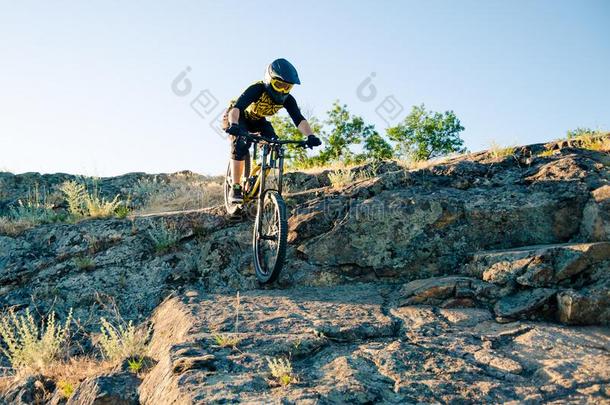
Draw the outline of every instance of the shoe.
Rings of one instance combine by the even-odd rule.
[[[234,184],[231,189],[229,193],[229,201],[233,204],[239,204],[243,202],[243,196],[242,189],[241,185],[237,184]]]

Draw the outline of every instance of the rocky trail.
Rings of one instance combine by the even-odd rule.
[[[108,317],[116,310],[126,319],[152,324],[151,351],[155,363],[139,378],[120,370],[82,382],[67,403],[115,403],[178,404],[235,402],[258,403],[470,403],[491,402],[604,403],[610,400],[610,154],[563,142],[522,146],[505,157],[483,152],[447,159],[409,170],[392,161],[352,168],[356,180],[342,187],[332,186],[327,172],[288,174],[290,212],[288,261],[276,285],[259,287],[251,263],[251,220],[228,218],[220,207],[38,226],[14,235],[0,235],[0,307],[66,314],[71,307],[85,331],[95,332],[100,315]],[[64,178],[1,174],[0,210],[14,202],[35,181],[53,190]],[[292,366],[292,383],[284,387],[269,374],[268,360],[288,358]],[[0,402],[27,403],[29,380],[12,385]],[[155,234],[174,230],[176,243],[161,251],[155,244]],[[119,187],[107,178],[101,191],[109,196],[133,186],[124,176]],[[221,347],[216,338],[224,335],[239,339],[238,344]],[[94,351],[91,340],[82,339],[83,352]]]

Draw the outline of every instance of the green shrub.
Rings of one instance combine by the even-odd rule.
[[[287,386],[298,381],[293,372],[292,366],[290,360],[286,358],[267,358],[267,363],[271,373],[271,376],[274,378],[275,382],[282,386]]]
[[[9,208],[9,213],[8,217],[4,217],[2,227],[9,231],[12,225],[15,231],[30,228],[42,224],[57,222],[65,219],[65,216],[57,213],[53,210],[53,204],[47,202],[46,194],[40,192],[36,184],[34,190],[29,190],[27,199],[19,199],[17,205]]]
[[[68,381],[64,380],[60,380],[57,384],[57,388],[61,394],[63,398],[68,399],[73,395],[75,389],[74,384]]]
[[[175,225],[171,224],[168,225],[164,220],[159,224],[152,224],[150,230],[148,230],[148,234],[150,238],[153,242],[155,247],[156,252],[161,253],[165,252],[171,249],[177,245],[181,237],[180,233],[177,229]]]
[[[582,136],[596,136],[601,134],[601,131],[585,127],[578,127],[578,128],[570,130],[567,131],[567,139],[569,140],[581,137]]]
[[[60,190],[65,196],[66,201],[68,205],[68,209],[69,213],[75,217],[80,217],[86,215],[84,208],[86,196],[87,196],[86,187],[82,184],[78,183],[75,181],[66,181],[60,186]]]
[[[66,349],[69,336],[69,327],[72,320],[72,312],[71,309],[66,320],[63,324],[56,322],[55,313],[51,312],[39,327],[34,320],[28,308],[23,315],[18,315],[12,310],[0,318],[0,336],[6,347],[0,350],[9,360],[12,366],[16,371],[28,374],[42,372],[53,362],[59,359]]]
[[[100,338],[98,343],[101,349],[104,358],[112,362],[119,362],[125,359],[142,358],[147,354],[148,348],[147,342],[151,332],[151,328],[136,328],[130,320],[127,324],[121,322],[116,327],[109,322],[105,318],[101,318]]]
[[[132,373],[136,374],[141,370],[142,370],[144,363],[144,357],[138,357],[136,358],[132,358],[128,359],[128,365],[129,369]]]
[[[101,197],[97,188],[93,192],[89,193],[84,185],[74,181],[68,181],[63,183],[60,189],[64,194],[67,202],[70,214],[75,218],[85,217],[98,218],[105,218],[113,216],[119,208],[123,202],[119,200],[119,195],[115,196],[111,201]]]
[[[81,270],[86,270],[91,269],[95,267],[95,262],[89,257],[84,256],[82,257],[78,257],[74,258],[74,264]]]

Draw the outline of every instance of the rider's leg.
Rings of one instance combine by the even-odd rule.
[[[241,184],[241,181],[243,174],[245,166],[245,159],[249,152],[250,143],[242,137],[231,136],[231,160],[232,178],[233,184]]]
[[[245,165],[245,161],[241,160],[231,159],[231,166],[232,180],[233,184],[241,184],[241,180],[244,170]]]

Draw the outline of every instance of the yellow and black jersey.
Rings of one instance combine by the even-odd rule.
[[[249,120],[259,120],[277,113],[281,108],[285,107],[296,127],[305,119],[301,113],[296,101],[292,95],[287,96],[283,104],[277,104],[267,92],[264,83],[261,81],[253,84],[247,88],[235,102],[234,107],[240,109],[240,114]]]

